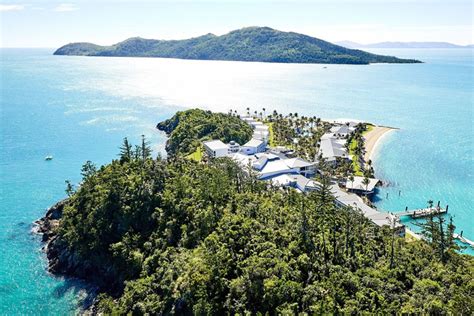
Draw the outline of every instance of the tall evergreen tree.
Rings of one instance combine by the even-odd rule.
[[[122,146],[120,148],[120,161],[123,162],[129,162],[132,158],[132,146],[129,142],[126,136],[123,140]]]

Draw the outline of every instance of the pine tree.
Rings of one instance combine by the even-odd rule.
[[[69,197],[70,197],[75,193],[75,189],[73,184],[69,181],[71,180],[65,180],[66,185],[66,189],[65,191],[68,196]]]
[[[121,147],[120,148],[120,161],[123,162],[129,162],[132,158],[132,146],[129,142],[126,136],[123,140],[123,143]]]
[[[86,163],[82,166],[81,173],[82,176],[84,180],[93,176],[97,171],[97,167],[90,161],[86,161]]]
[[[152,151],[150,147],[150,142],[146,140],[145,135],[142,135],[141,150],[141,158],[144,162],[147,158],[150,158],[151,156]]]

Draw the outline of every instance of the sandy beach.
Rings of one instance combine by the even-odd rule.
[[[370,131],[364,135],[366,152],[364,158],[365,161],[372,160],[377,147],[380,143],[382,138],[391,131],[396,130],[393,128],[380,126],[376,126]]]

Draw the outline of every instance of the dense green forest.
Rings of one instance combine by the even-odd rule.
[[[185,155],[193,152],[204,141],[212,139],[219,139],[226,143],[233,141],[243,144],[250,140],[253,132],[252,128],[238,117],[221,113],[215,113],[198,109],[190,109],[192,110],[181,111],[177,112],[173,117],[158,124],[157,128],[168,135],[166,146],[167,153],[172,156],[179,155]]]
[[[359,50],[346,48],[309,36],[292,32],[283,32],[266,27],[249,27],[233,31],[227,34],[220,36],[209,34],[194,38],[183,40],[161,40],[145,39],[137,37],[129,39],[111,46],[101,46],[89,43],[71,43],[57,49],[54,54],[59,55],[145,57],[179,58],[184,59],[217,60],[251,61],[293,63],[314,63],[347,64],[390,63],[417,63],[417,60],[378,55]]]
[[[357,212],[350,209],[336,209],[327,188],[309,195],[267,187],[265,183],[247,175],[230,160],[220,159],[204,164],[178,158],[168,161],[143,156],[141,152],[131,154],[124,145],[121,158],[97,170],[89,162],[83,169],[84,180],[76,192],[72,191],[63,212],[58,238],[86,269],[85,275],[94,278],[102,288],[98,307],[101,312],[124,314],[181,314],[266,313],[354,313],[366,311],[373,313],[434,313],[473,314],[474,263],[471,257],[459,255],[447,246],[442,259],[437,249],[426,242],[407,243],[403,238],[393,236],[389,229],[379,229]]]
[[[407,242],[404,238],[394,235],[388,227],[379,228],[354,209],[336,208],[328,188],[328,179],[322,178],[322,190],[308,194],[300,194],[291,189],[281,190],[256,179],[254,175],[243,170],[227,157],[199,163],[183,158],[178,148],[169,159],[153,158],[146,140],[134,147],[125,139],[120,149],[120,157],[99,169],[88,161],[83,168],[81,185],[76,188],[68,183],[66,200],[60,221],[48,246],[48,258],[55,263],[55,271],[77,276],[93,281],[101,288],[95,311],[107,314],[243,314],[249,313],[320,314],[397,313],[473,315],[474,309],[474,261],[472,257],[458,254],[456,245],[449,234],[454,228],[453,223],[437,217],[430,219],[422,228],[427,241]],[[232,116],[191,110],[179,113],[161,126],[172,135],[186,125],[185,130],[192,130],[191,122],[201,125],[201,115],[209,115],[215,119],[233,122]],[[189,136],[195,140],[206,135],[192,132]]]

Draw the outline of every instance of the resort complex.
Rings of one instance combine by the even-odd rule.
[[[327,122],[317,121],[311,119],[292,117],[273,116],[266,119],[262,116],[258,118],[247,115],[239,118],[252,127],[253,131],[252,138],[242,146],[233,140],[226,144],[220,140],[210,140],[202,143],[208,158],[228,157],[236,162],[246,172],[254,174],[258,179],[267,181],[268,185],[284,188],[292,188],[301,193],[306,193],[319,190],[322,186],[321,177],[326,176],[330,179],[329,187],[337,206],[354,208],[358,210],[378,226],[386,225],[396,229],[400,234],[404,234],[404,227],[393,214],[379,211],[370,205],[369,197],[374,193],[376,186],[382,182],[372,177],[371,168],[366,169],[366,173],[359,176],[361,170],[348,170],[347,165],[354,166],[368,165],[362,158],[362,150],[350,152],[350,144],[368,124],[352,121]],[[278,124],[289,127],[290,131],[287,135],[288,140],[281,145],[269,144],[276,142],[274,132]],[[309,155],[307,148],[298,148],[303,142],[305,147],[312,146],[316,148],[314,156]],[[338,177],[335,172],[340,171],[342,167],[345,178]],[[316,134],[322,130],[324,132],[318,140]],[[299,157],[301,152],[305,157]]]

